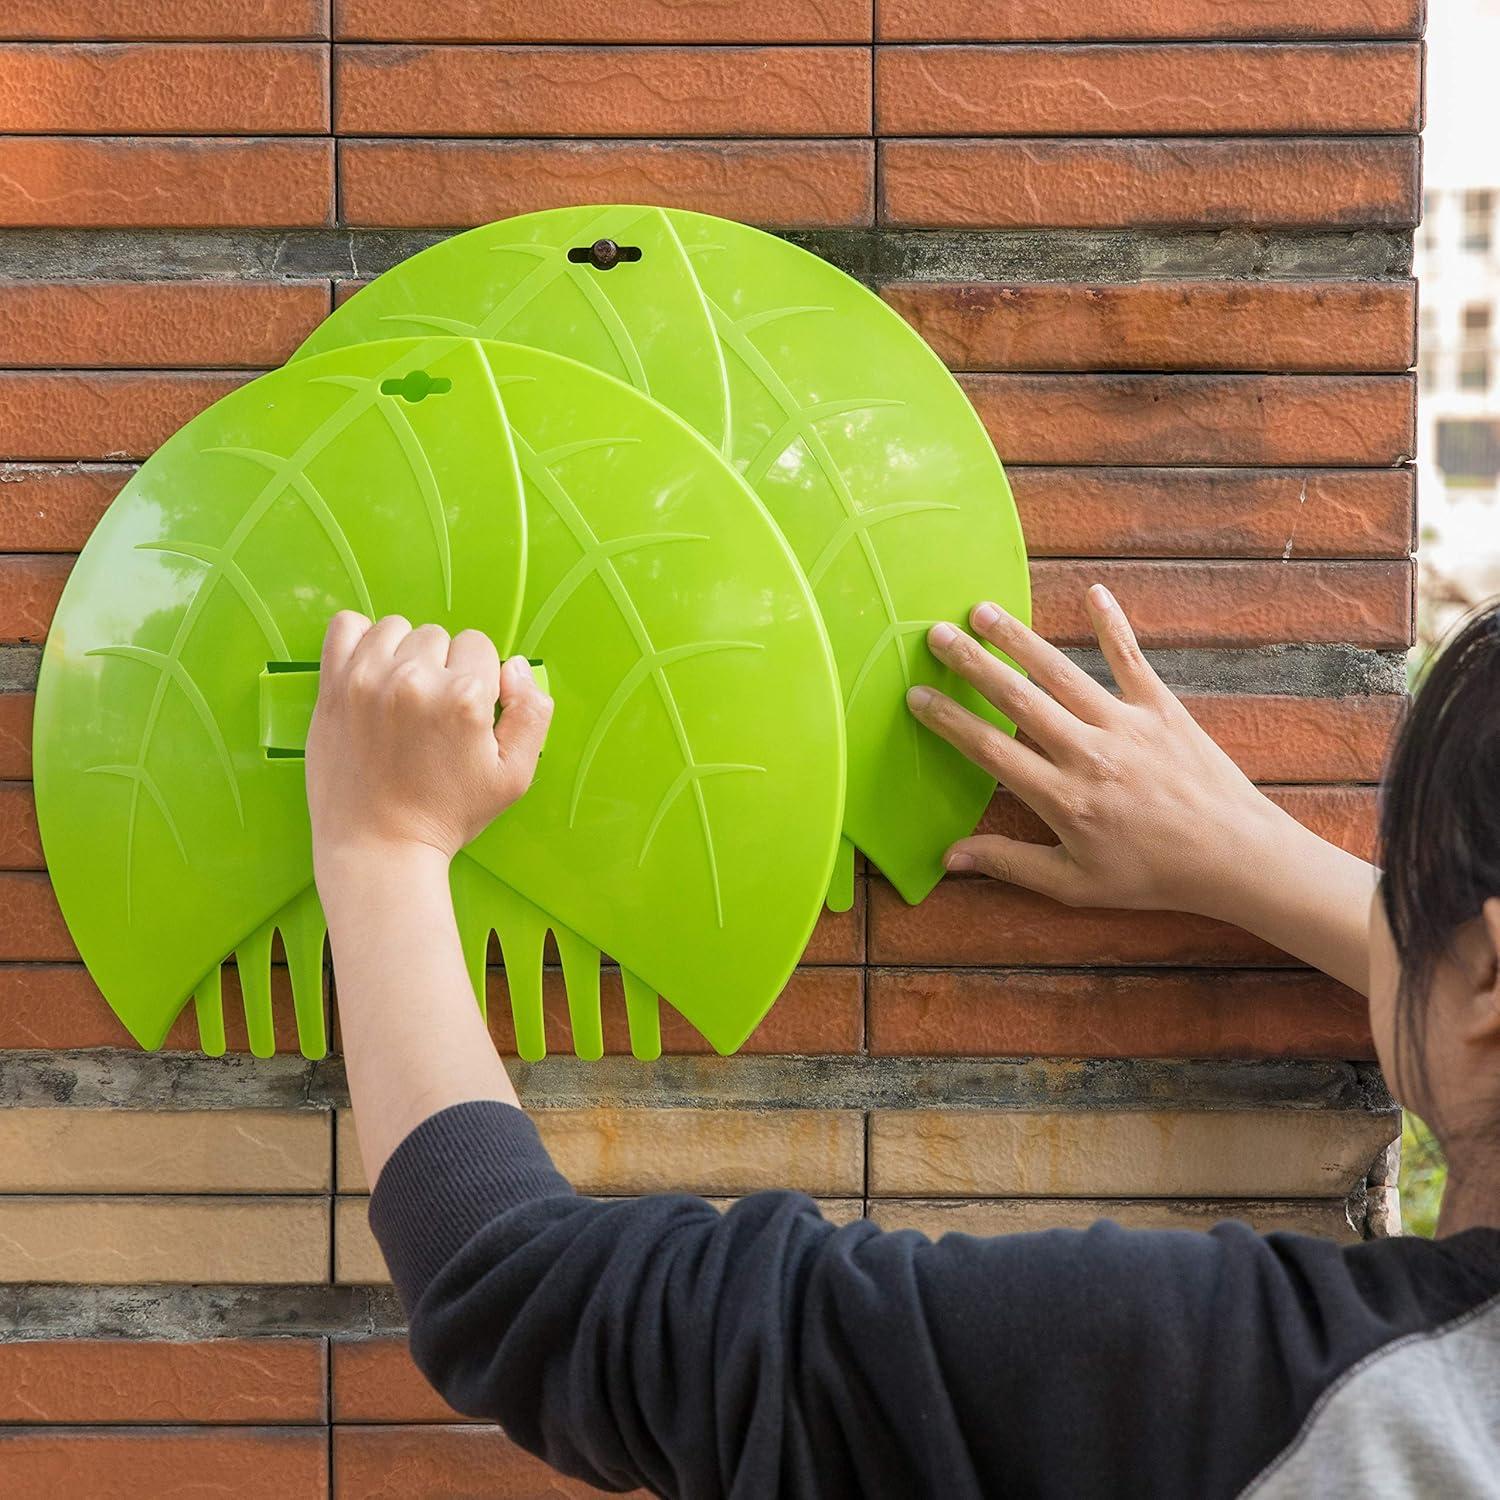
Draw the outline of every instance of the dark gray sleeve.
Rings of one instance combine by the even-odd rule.
[[[667,1496],[870,1495],[1234,1495],[1290,1442],[1320,1393],[1363,1354],[1431,1318],[1393,1257],[1355,1260],[1332,1244],[1296,1236],[1260,1237],[1233,1223],[1210,1232],[1126,1232],[1113,1225],[987,1239],[880,1231],[866,1221],[835,1228],[799,1193],[759,1193],[722,1214],[698,1198],[667,1194],[614,1203],[580,1198],[554,1170],[529,1119],[508,1105],[463,1104],[427,1120],[398,1148],[376,1186],[370,1216],[410,1318],[413,1357],[457,1409],[501,1422],[516,1441],[563,1471],[610,1489],[648,1487]]]

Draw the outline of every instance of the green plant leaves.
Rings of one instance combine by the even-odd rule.
[[[836,658],[849,733],[845,835],[869,855],[908,900],[917,901],[937,882],[946,844],[972,830],[993,791],[993,782],[905,714],[903,691],[920,681],[940,686],[993,719],[992,710],[933,661],[922,637],[936,619],[963,620],[972,604],[991,596],[1025,619],[1030,603],[1023,543],[1005,476],[978,418],[941,363],[898,315],[853,280],[813,255],[744,225],[675,210],[618,207],[562,209],[508,220],[458,236],[388,271],[332,315],[305,343],[301,355],[397,333],[439,330],[511,339],[566,354],[629,382],[688,421],[743,474],[777,522],[810,579]],[[640,258],[601,271],[583,253],[599,238],[640,249]],[[848,886],[831,903],[847,905]]]
[[[837,844],[843,773],[842,726],[827,639],[799,568],[753,496],[688,426],[617,381],[534,350],[440,337],[360,346],[274,372],[227,397],[172,438],[122,492],[85,548],[61,601],[45,654],[36,718],[38,808],[50,870],[69,928],[105,996],[140,1043],[156,1047],[191,994],[206,1048],[223,1050],[219,962],[237,951],[253,1050],[273,1050],[269,981],[272,935],[279,932],[291,969],[302,1050],[320,1056],[323,926],[314,895],[301,760],[266,749],[281,743],[277,670],[315,661],[328,617],[345,607],[485,630],[500,646],[543,658],[558,709],[534,789],[454,863],[455,901],[467,950],[479,969],[490,929],[500,932],[524,1055],[541,1054],[540,968],[546,932],[556,934],[582,1051],[596,1035],[599,950],[622,963],[637,1051],[652,1053],[658,991],[725,1051],[739,1045],[775,997],[812,928]]]

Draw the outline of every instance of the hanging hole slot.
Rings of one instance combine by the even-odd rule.
[[[591,264],[596,270],[607,271],[621,263],[637,262],[643,257],[640,246],[620,245],[611,239],[599,239],[589,246],[574,246],[567,251],[568,262],[575,264]]]
[[[398,397],[410,403],[417,403],[429,396],[447,394],[452,388],[452,381],[446,377],[432,377],[426,371],[419,368],[410,371],[400,378],[391,378],[381,382],[380,391],[385,395]]]

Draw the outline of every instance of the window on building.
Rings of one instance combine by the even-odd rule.
[[[1423,195],[1422,220],[1418,236],[1418,244],[1420,249],[1427,252],[1435,251],[1437,244],[1436,221],[1438,205],[1438,193],[1433,190],[1427,190]]]
[[[1462,248],[1469,251],[1487,252],[1492,248],[1496,198],[1496,194],[1489,190],[1470,190],[1463,195]]]
[[[1459,357],[1458,384],[1461,390],[1482,391],[1489,389],[1491,369],[1491,340],[1493,313],[1491,305],[1487,303],[1465,305],[1462,311],[1462,340]]]
[[[1492,482],[1500,475],[1500,420],[1441,420],[1436,425],[1438,466],[1450,481],[1475,483]]]

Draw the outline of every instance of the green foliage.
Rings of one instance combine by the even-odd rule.
[[[1399,1182],[1404,1232],[1429,1238],[1435,1235],[1447,1172],[1446,1162],[1441,1146],[1421,1119],[1407,1110],[1403,1115]]]

